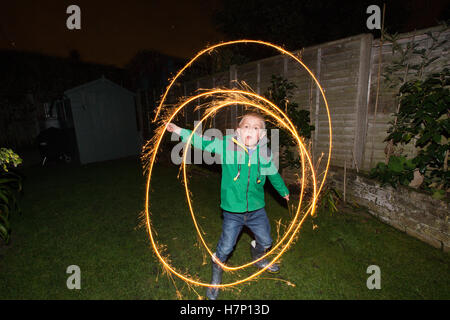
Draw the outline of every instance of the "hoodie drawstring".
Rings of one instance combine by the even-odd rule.
[[[257,150],[255,150],[257,154],[257,177],[256,182],[257,184],[261,183],[260,176],[261,176],[260,169],[260,163],[259,150],[259,146]],[[240,165],[241,154],[238,161],[238,172],[236,176],[235,176],[233,180],[235,181],[240,177],[241,163]],[[250,166],[250,156],[249,159],[248,166]]]
[[[257,164],[258,168],[257,173],[258,173],[256,182],[257,182],[258,185],[261,182],[260,177],[260,165],[259,150],[259,145],[257,151],[256,149],[257,155]]]
[[[235,181],[239,178],[240,174],[240,170],[241,166],[240,163],[241,155],[239,156],[238,165],[238,172],[236,176],[234,177],[234,181]]]

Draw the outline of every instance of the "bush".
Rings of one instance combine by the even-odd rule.
[[[370,175],[371,178],[377,178],[381,182],[382,186],[389,184],[393,187],[396,188],[399,184],[407,186],[411,182],[414,177],[414,171],[416,167],[412,160],[408,159],[403,156],[391,156],[387,165],[381,162],[377,164],[377,166],[371,170]]]
[[[424,80],[415,80],[407,82],[400,88],[400,110],[395,114],[397,121],[391,123],[386,141],[392,141],[393,145],[406,145],[413,142],[418,151],[415,157],[408,159],[403,155],[389,157],[389,164],[379,163],[371,172],[371,176],[377,178],[383,183],[389,183],[394,187],[399,184],[408,185],[413,178],[413,173],[416,168],[424,177],[423,189],[430,191],[436,195],[443,195],[450,187],[450,174],[448,168],[450,145],[449,139],[450,133],[450,122],[448,105],[450,105],[450,69],[445,69],[438,73],[432,74]]]
[[[310,113],[308,110],[300,109],[299,104],[290,100],[294,97],[293,90],[297,87],[295,84],[280,76],[272,75],[271,84],[265,95],[267,98],[280,108],[285,109],[285,112],[296,128],[300,136],[306,139],[311,139],[311,134],[315,127],[310,124]],[[288,131],[284,130],[280,130],[280,146],[285,146],[280,152],[280,167],[283,163],[287,167],[293,167],[298,168],[301,166],[300,155],[293,152],[291,148],[296,146],[296,142]],[[269,123],[266,129],[282,128],[281,125]]]
[[[13,166],[16,167],[22,162],[22,159],[10,149],[0,148],[0,237],[7,245],[10,240],[11,229],[9,220],[12,213],[20,213],[20,208],[18,204],[18,199],[19,195],[22,190],[22,176],[17,173],[12,171],[9,167]]]

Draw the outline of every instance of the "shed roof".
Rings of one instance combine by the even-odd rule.
[[[123,87],[108,79],[103,76],[102,77],[96,80],[83,84],[73,88],[69,89],[64,92],[64,94],[72,93],[80,90],[90,86],[97,83],[102,82],[110,84],[118,88],[131,95],[135,96],[135,93]]]

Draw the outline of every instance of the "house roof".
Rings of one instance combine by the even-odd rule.
[[[131,95],[135,96],[135,93],[123,87],[108,79],[103,76],[102,77],[96,80],[92,81],[64,91],[64,94],[72,93],[98,83],[101,82],[107,83],[118,88]]]

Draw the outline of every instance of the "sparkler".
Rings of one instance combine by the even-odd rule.
[[[280,47],[270,43],[256,40],[239,40],[221,43],[207,48],[201,51],[182,68],[171,80],[163,95],[155,114],[154,122],[159,118],[160,124],[153,138],[143,148],[144,167],[148,175],[146,189],[145,210],[146,226],[154,252],[166,271],[178,277],[187,283],[200,286],[224,288],[234,286],[256,278],[280,258],[292,244],[296,237],[301,226],[309,214],[314,215],[318,197],[326,178],[330,162],[332,145],[332,132],[329,108],[323,89],[317,79],[308,67],[296,56]],[[206,107],[204,116],[196,125],[187,141],[187,148],[190,147],[192,138],[198,127],[209,118],[214,116],[221,109],[237,104],[258,109],[268,115],[289,132],[297,143],[300,156],[302,169],[300,194],[296,212],[287,230],[278,242],[260,258],[240,266],[228,266],[217,260],[216,261],[224,270],[233,271],[245,268],[273,254],[275,255],[267,266],[245,278],[233,282],[214,285],[196,280],[179,272],[172,267],[167,258],[164,258],[155,240],[151,224],[150,213],[148,208],[151,177],[158,149],[166,129],[166,123],[173,121],[178,113],[192,102],[202,98],[214,98],[212,102],[199,107]],[[265,98],[258,95],[253,92],[235,89],[213,89],[193,96],[173,108],[163,110],[164,104],[169,93],[176,80],[201,56],[223,46],[232,45],[241,43],[252,43],[271,47],[292,58],[305,69],[314,80],[320,91],[324,100],[328,118],[329,132],[329,147],[328,158],[322,181],[318,187],[316,175],[310,155],[295,127],[283,110]],[[183,155],[183,180],[188,204],[191,216],[200,241],[211,257],[213,253],[205,242],[197,222],[191,200],[186,169],[186,163],[187,149]],[[301,216],[301,207],[305,187],[307,182],[305,178],[307,169],[311,176],[313,191],[312,201],[302,218]],[[159,115],[162,111],[166,112],[161,116]],[[309,165],[309,171],[304,165]]]

